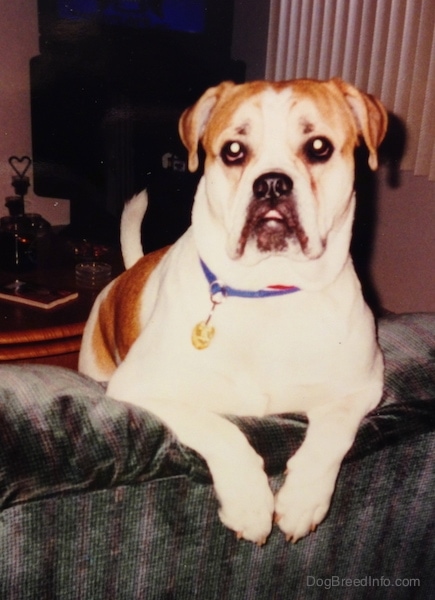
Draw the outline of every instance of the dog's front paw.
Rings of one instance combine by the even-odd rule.
[[[328,512],[334,487],[334,480],[318,474],[297,469],[291,470],[291,466],[284,484],[276,496],[275,501],[275,521],[286,536],[287,541],[296,542],[316,529],[323,520]]]
[[[274,510],[274,500],[273,495],[268,485],[266,476],[264,474],[264,481],[260,481],[259,477],[254,485],[243,477],[245,484],[241,481],[240,487],[233,489],[233,493],[229,494],[223,499],[221,498],[221,505],[218,512],[221,520],[224,525],[236,532],[238,538],[254,542],[259,545],[264,544],[271,530]]]
[[[236,532],[238,538],[248,540],[260,545],[264,544],[272,528],[274,508],[274,498],[265,473],[259,465],[251,465],[249,469],[239,470],[234,474],[227,472],[219,477],[215,478],[215,488],[220,504],[219,515],[223,525]]]

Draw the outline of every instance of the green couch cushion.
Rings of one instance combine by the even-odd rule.
[[[173,475],[188,475],[199,481],[209,482],[209,474],[202,457],[179,443],[172,433],[153,415],[140,408],[107,398],[101,385],[75,372],[60,368],[34,365],[19,366],[3,365],[0,369],[0,507],[4,508],[27,500],[86,490],[95,490],[143,482]],[[380,405],[363,420],[354,445],[346,457],[346,461],[358,459],[385,446],[434,429],[435,425],[435,314],[415,314],[388,317],[379,323],[379,337],[386,359],[386,379],[383,399]],[[284,472],[286,460],[300,446],[306,431],[306,420],[302,415],[286,414],[259,418],[231,418],[245,433],[254,447],[264,458],[268,475],[276,475]]]

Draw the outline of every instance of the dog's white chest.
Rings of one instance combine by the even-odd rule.
[[[304,411],[320,399],[324,402],[331,384],[341,374],[333,372],[338,368],[346,369],[345,360],[337,360],[338,353],[346,356],[345,344],[349,343],[342,325],[336,319],[335,312],[325,304],[319,308],[317,297],[299,293],[276,298],[228,298],[213,310],[209,324],[216,330],[207,347],[199,350],[192,342],[192,328],[203,318],[207,318],[210,306],[208,302],[192,303],[186,316],[184,303],[180,302],[168,307],[162,297],[140,338],[132,349],[128,359],[119,369],[126,372],[120,378],[132,388],[137,387],[138,400],[148,394],[176,397],[187,403],[197,403],[199,398],[202,406],[220,413],[260,415],[288,411]]]
[[[331,352],[331,347],[335,345],[338,353],[342,336],[339,325],[324,311],[315,318],[306,319],[300,308],[311,301],[301,297],[241,301],[237,299],[228,299],[227,304],[216,309],[214,319],[216,333],[208,349],[204,351],[204,361],[212,372],[217,363],[227,375],[226,379],[231,380],[228,394],[235,386],[245,411],[245,403],[255,404],[254,411],[259,414],[292,410],[304,410],[307,402],[314,402],[319,395],[320,387],[325,392],[331,381],[331,373],[337,363]]]

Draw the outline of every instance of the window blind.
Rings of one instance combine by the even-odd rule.
[[[337,76],[380,98],[388,109],[404,121],[407,129],[407,148],[402,167],[435,180],[435,0],[271,0],[266,71],[266,76],[270,81],[304,77],[326,79]]]

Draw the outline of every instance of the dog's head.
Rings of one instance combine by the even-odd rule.
[[[315,260],[325,253],[330,240],[346,223],[350,231],[353,211],[354,150],[362,137],[369,151],[369,164],[372,169],[377,168],[377,149],[385,134],[387,122],[386,112],[380,102],[341,80],[335,79],[325,82],[302,80],[275,83],[255,82],[239,85],[227,82],[206,91],[194,106],[183,113],[180,122],[180,135],[188,151],[190,171],[198,169],[198,144],[202,144],[205,151],[205,175],[197,192],[201,197],[201,220],[212,220],[211,226],[220,229],[229,259],[248,265],[255,264],[272,255],[304,262]]]

